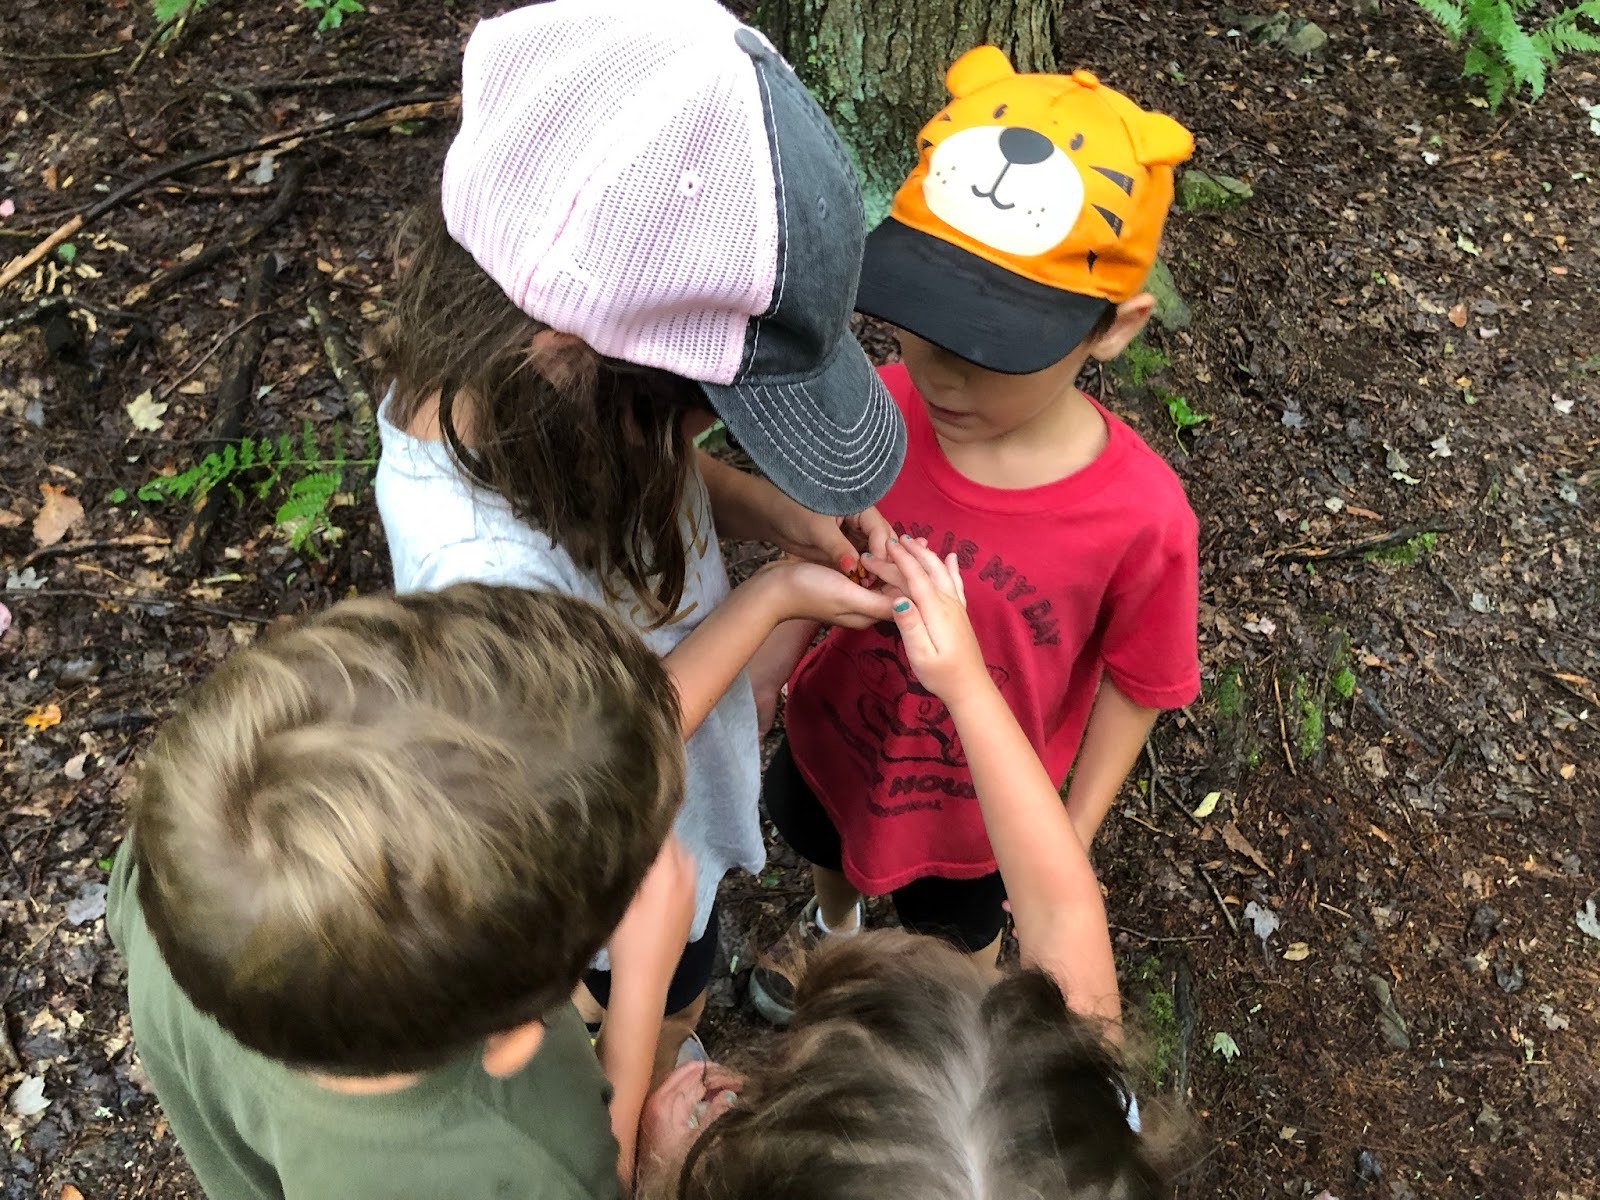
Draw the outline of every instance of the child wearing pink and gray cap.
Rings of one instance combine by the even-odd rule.
[[[430,591],[468,580],[563,592],[623,614],[664,661],[678,691],[688,764],[686,796],[661,870],[679,869],[693,893],[693,920],[636,902],[576,999],[600,1025],[601,1060],[616,1091],[612,1119],[626,1159],[645,1092],[690,1047],[716,950],[716,887],[727,870],[762,868],[757,718],[744,667],[776,625],[795,617],[858,628],[891,618],[890,600],[843,575],[868,547],[882,553],[891,532],[872,506],[898,472],[906,437],[896,407],[847,329],[865,230],[857,183],[833,129],[771,45],[710,0],[553,0],[480,23],[465,51],[461,127],[445,162],[440,199],[413,220],[393,317],[380,346],[393,383],[380,412],[382,457],[375,485],[399,592]],[[772,542],[790,555],[730,592],[717,536]],[[719,415],[772,483],[743,473],[698,452],[693,434]]]

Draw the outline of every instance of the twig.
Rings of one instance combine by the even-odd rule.
[[[1141,931],[1112,923],[1108,925],[1111,929],[1137,938],[1148,943],[1156,944],[1165,943],[1187,943],[1212,940],[1215,935],[1161,936],[1148,934]]]
[[[1196,869],[1204,880],[1222,912],[1232,932],[1237,934],[1239,930],[1238,922],[1228,907],[1220,891],[1204,867],[1196,863]]]
[[[438,86],[447,82],[450,76],[433,76],[405,77],[377,74],[348,73],[336,75],[293,80],[277,80],[221,85],[225,91],[253,93],[256,97],[346,87],[403,87]]]
[[[258,237],[279,223],[293,208],[306,173],[305,163],[296,157],[285,164],[278,193],[259,219],[236,238],[219,242],[196,254],[194,258],[178,265],[130,291],[124,299],[125,304],[135,304],[157,295],[200,273],[231,254],[246,247]]]
[[[21,598],[39,597],[60,598],[82,598],[147,608],[180,607],[226,619],[264,625],[269,624],[271,619],[224,609],[191,600],[182,596],[148,596],[116,594],[85,589],[47,588],[0,588],[0,594]]]
[[[232,158],[259,153],[283,145],[329,134],[397,109],[411,109],[410,118],[429,114],[415,111],[423,104],[454,101],[454,94],[435,93],[397,99],[391,98],[318,123],[248,141],[194,153],[131,181],[72,218],[26,254],[15,260],[0,272],[0,288],[5,287],[79,229],[118,207],[155,184],[198,167]]]
[[[1368,688],[1358,685],[1358,692],[1364,704],[1380,721],[1387,728],[1400,733],[1415,744],[1431,757],[1438,757],[1438,751],[1431,743],[1404,724],[1398,721],[1389,714]]]
[[[43,297],[16,313],[0,320],[0,333],[38,320],[57,309],[77,309],[91,313],[104,319],[124,324],[136,324],[145,320],[138,314],[91,304],[73,296],[49,296]]]
[[[1180,1101],[1188,1094],[1189,1070],[1193,1039],[1197,1016],[1194,998],[1193,973],[1186,954],[1180,953],[1173,986],[1174,1009],[1179,1020],[1179,1037],[1178,1058],[1175,1081],[1176,1093]]]
[[[345,395],[359,428],[365,433],[375,428],[375,411],[371,395],[355,364],[344,327],[332,311],[326,291],[320,283],[313,286],[307,299],[307,310],[318,333],[331,370]]]
[[[135,534],[115,539],[61,543],[36,549],[18,562],[13,570],[20,571],[31,565],[44,559],[88,553],[100,550],[118,548],[137,548],[168,544],[169,539],[143,534]]]
[[[1460,528],[1453,524],[1431,523],[1422,525],[1401,527],[1387,534],[1353,543],[1329,547],[1311,547],[1273,551],[1267,556],[1274,561],[1306,563],[1357,557],[1370,552],[1404,544],[1421,535],[1455,532]]]
[[[80,214],[71,218],[24,254],[13,260],[0,272],[0,289],[9,284],[45,258],[60,245],[82,228],[86,218]]]
[[[1281,695],[1281,687],[1278,675],[1274,671],[1273,680],[1273,688],[1275,699],[1282,752],[1288,769],[1292,777],[1297,777],[1297,771],[1287,737],[1286,723],[1283,703]]]
[[[118,46],[89,52],[36,53],[13,51],[0,49],[0,60],[9,60],[23,62],[41,62],[91,60],[114,56],[122,53],[122,47]]]
[[[142,44],[136,56],[125,73],[125,77],[130,77],[136,73],[158,41],[177,23],[178,17],[176,14],[158,24]]]
[[[257,322],[244,329],[236,342],[218,394],[217,409],[208,440],[220,444],[237,441],[242,433],[247,409],[255,393],[256,369],[265,340],[263,323]],[[193,500],[188,519],[173,541],[171,557],[179,574],[191,574],[198,568],[203,549],[220,510],[221,490],[209,487]],[[265,314],[277,274],[276,254],[268,253],[261,258],[250,277],[245,295],[245,308],[252,318]]]

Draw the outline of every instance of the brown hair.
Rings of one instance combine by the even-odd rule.
[[[437,593],[351,600],[230,658],[165,728],[151,750],[133,806],[133,846],[143,915],[176,982],[196,1005],[251,1049],[296,1066],[349,1074],[419,1070],[438,1064],[484,1036],[535,1019],[568,999],[587,962],[611,934],[664,840],[682,795],[684,769],[675,693],[657,657],[618,618],[575,598],[465,583]]]
[[[543,355],[534,352],[534,337],[549,327],[522,312],[450,235],[436,200],[414,212],[400,233],[401,268],[392,320],[377,334],[375,347],[394,383],[386,416],[402,429],[436,396],[445,444],[463,472],[503,496],[516,514],[565,549],[579,567],[598,576],[611,596],[639,600],[656,626],[672,619],[681,603],[688,569],[688,545],[680,517],[695,455],[679,427],[685,411],[710,407],[698,385],[667,372],[603,357],[573,337]],[[464,404],[471,447],[464,447],[454,419]]]
[[[834,942],[809,964],[797,997],[797,1019],[779,1056],[753,1079],[735,1107],[709,1127],[661,1189],[679,1200],[780,1200],[975,1200],[1016,1197],[1141,1200],[1162,1195],[1167,1176],[1144,1140],[1128,1128],[1117,1060],[1094,1026],[1069,1011],[1054,980],[1039,971],[1023,971],[1000,980],[936,938],[881,931]]]

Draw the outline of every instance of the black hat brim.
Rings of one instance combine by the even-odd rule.
[[[889,218],[867,236],[855,308],[859,311],[888,322],[981,367],[1008,375],[1038,372],[1062,360],[1083,341],[1112,306],[1109,301],[1043,285],[1009,271],[955,245]]]

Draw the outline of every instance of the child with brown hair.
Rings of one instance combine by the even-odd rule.
[[[888,600],[840,573],[871,540],[883,546],[890,532],[871,506],[892,478],[904,451],[903,423],[847,327],[865,231],[856,180],[832,127],[769,44],[712,0],[553,0],[480,23],[463,58],[462,126],[445,161],[439,205],[422,214],[382,351],[395,382],[379,413],[383,452],[375,486],[399,591],[426,590],[469,578],[579,595],[627,617],[665,661],[682,703],[689,778],[678,831],[698,870],[690,943],[658,996],[650,1029],[617,1012],[658,986],[625,961],[598,960],[580,999],[595,1020],[606,1010],[599,1051],[618,1093],[616,1114],[641,1103],[649,1076],[669,1070],[699,1018],[716,948],[716,886],[729,869],[760,870],[759,741],[746,664],[775,626],[794,617],[861,627],[889,618]],[[772,542],[793,556],[730,591],[717,536]],[[776,487],[697,452],[691,434],[719,414]]]
[[[219,1200],[382,1200],[527,1196],[575,1199],[617,1195],[618,1146],[610,1131],[607,1088],[569,996],[587,964],[631,906],[670,904],[685,864],[663,847],[682,796],[684,767],[676,695],[660,663],[625,622],[585,602],[553,594],[469,584],[430,594],[350,600],[232,656],[162,731],[145,762],[108,898],[108,928],[128,963],[129,1010],[142,1065],[205,1192]],[[682,901],[674,919],[685,932],[690,910]]]
[[[829,941],[808,963],[796,999],[796,1016],[780,1052],[753,1075],[730,1108],[724,1092],[734,1086],[720,1069],[703,1082],[689,1070],[668,1080],[646,1110],[649,1195],[677,1200],[828,1200],[857,1196],[896,1200],[964,1200],[1046,1196],[1069,1200],[1152,1200],[1167,1193],[1164,1154],[1141,1133],[1139,1115],[1117,1059],[1117,985],[1104,908],[1082,845],[1048,775],[989,673],[965,609],[965,591],[954,554],[942,561],[910,538],[888,549],[907,594],[895,604],[895,619],[917,682],[948,706],[968,754],[979,807],[1009,892],[1024,969],[1002,977],[935,937],[888,931]]]

